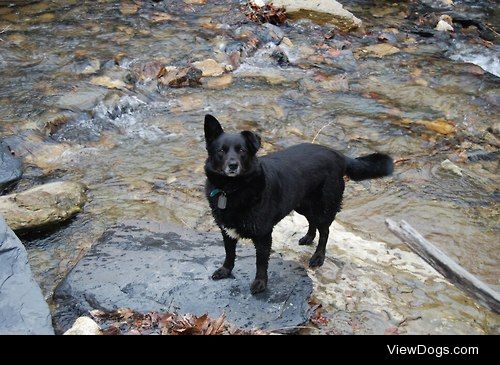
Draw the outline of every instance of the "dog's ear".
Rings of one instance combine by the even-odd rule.
[[[207,147],[224,132],[218,120],[213,116],[209,114],[207,114],[206,116],[205,114],[204,127],[205,139]]]
[[[250,153],[252,154],[256,154],[256,153],[261,146],[261,140],[260,136],[250,131],[244,131],[240,133],[245,139],[247,143],[247,149],[248,147]]]

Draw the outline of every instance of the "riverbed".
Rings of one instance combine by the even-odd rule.
[[[336,221],[362,239],[384,242],[390,250],[407,248],[385,228],[385,218],[404,219],[454,259],[491,286],[500,290],[498,219],[499,186],[498,181],[499,112],[498,45],[481,39],[477,30],[468,27],[454,33],[435,32],[430,36],[413,31],[416,21],[408,17],[409,3],[390,4],[380,1],[344,1],[345,6],[364,22],[363,29],[347,32],[334,29],[333,25],[300,17],[276,28],[248,21],[243,1],[234,0],[198,1],[42,1],[19,7],[0,7],[0,133],[25,161],[25,175],[12,191],[21,191],[41,183],[59,180],[81,181],[88,187],[89,201],[82,212],[60,228],[21,237],[29,252],[31,267],[46,297],[50,298],[55,286],[108,227],[119,220],[148,218],[203,230],[216,230],[203,194],[205,153],[202,122],[206,112],[217,116],[227,130],[253,129],[263,137],[262,154],[305,141],[328,145],[352,157],[377,151],[392,155],[397,164],[392,178],[347,184],[343,208]],[[182,67],[193,62],[212,59],[225,67],[223,76],[205,77],[198,87],[160,88],[155,80],[161,65]],[[480,7],[457,1],[456,10],[469,9],[470,16],[488,23],[494,20],[493,4],[483,0]],[[482,326],[484,332],[494,332],[499,318],[489,318]],[[446,168],[446,159],[459,169]],[[383,48],[372,50],[373,44],[386,44]],[[326,284],[321,290],[334,290]]]

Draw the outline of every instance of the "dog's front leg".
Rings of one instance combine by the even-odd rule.
[[[234,268],[235,259],[236,255],[236,245],[238,240],[232,237],[228,236],[224,229],[221,230],[223,238],[225,250],[225,255],[226,253],[225,260],[223,266],[216,270],[212,275],[212,280],[218,280],[227,278],[231,276],[232,269]]]
[[[272,241],[272,236],[270,232],[269,234],[255,238],[253,242],[256,249],[256,276],[251,286],[251,293],[256,294],[266,290],[267,286],[268,277],[267,273]]]

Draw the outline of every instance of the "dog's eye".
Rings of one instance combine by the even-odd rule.
[[[246,149],[242,147],[240,147],[239,150],[239,152],[244,153],[246,152]]]
[[[219,153],[223,153],[226,151],[222,148],[221,148],[216,151]]]

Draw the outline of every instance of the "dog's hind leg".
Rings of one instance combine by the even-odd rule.
[[[319,241],[315,252],[309,262],[310,268],[322,266],[324,262],[326,251],[326,247],[329,235],[329,228],[334,220],[337,213],[340,212],[345,183],[342,176],[333,174],[330,178],[326,180],[322,190],[322,194],[320,198],[319,204],[316,205],[316,216],[318,220]]]
[[[309,227],[307,232],[306,235],[299,240],[299,245],[311,245],[316,235],[316,229],[317,231],[316,225],[312,223],[310,219],[308,218]]]
[[[311,268],[318,267],[322,266],[324,262],[326,251],[326,245],[328,240],[330,224],[323,224],[319,225],[318,229],[319,233],[319,241],[315,252],[309,261],[309,265]]]

